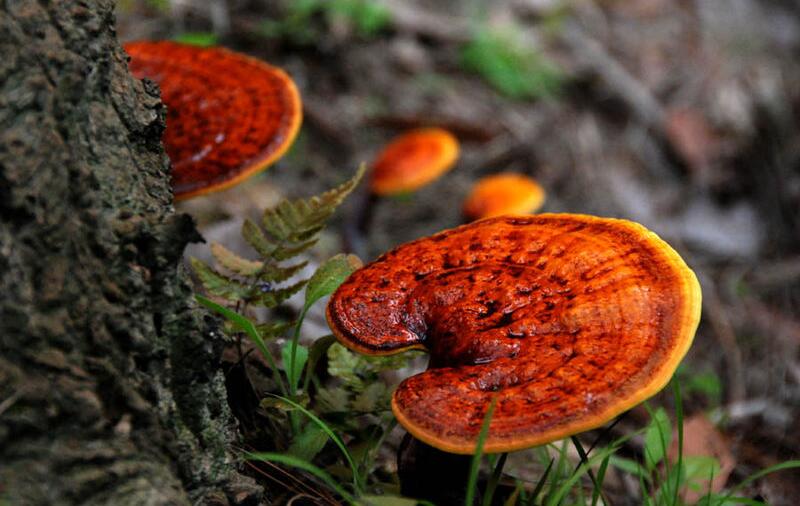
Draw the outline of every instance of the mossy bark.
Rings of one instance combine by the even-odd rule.
[[[155,86],[132,78],[127,71],[127,58],[115,37],[113,2],[9,0],[0,4],[0,391],[0,504],[226,504],[258,501],[260,489],[235,473],[229,444],[234,437],[218,362],[221,341],[196,310],[181,260],[185,244],[200,239],[189,216],[174,213],[169,182],[169,164],[160,142],[166,114]]]

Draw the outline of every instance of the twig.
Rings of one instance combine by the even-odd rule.
[[[716,283],[711,279],[701,275],[704,289],[703,306],[711,324],[715,336],[721,348],[727,365],[727,382],[730,386],[728,402],[741,402],[746,396],[741,351],[737,343],[735,332],[726,312],[720,300]]]
[[[391,0],[380,0],[380,4],[384,6],[391,14],[392,24],[399,31],[410,32],[443,41],[461,43],[468,42],[471,38],[471,30],[467,22],[448,16],[439,15],[429,10],[422,9],[405,1]]]
[[[1,402],[0,403],[0,417],[17,402],[22,395],[22,390],[17,390],[10,396]]]
[[[636,117],[647,126],[662,134],[665,114],[663,107],[644,85],[630,73],[614,58],[608,53],[600,43],[587,35],[573,22],[567,22],[560,33],[560,38],[569,48],[578,60],[580,65],[598,75],[610,91],[628,105]]]

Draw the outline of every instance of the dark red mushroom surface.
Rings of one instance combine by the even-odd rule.
[[[125,49],[131,57],[130,70],[138,79],[146,77],[160,84],[162,98],[168,109],[167,126],[162,140],[173,165],[173,187],[176,198],[181,199],[226,188],[269,166],[287,150],[299,130],[302,114],[300,97],[292,80],[281,70],[256,59],[221,48],[204,48],[167,41],[140,41],[125,44]]]
[[[429,370],[403,381],[393,395],[393,409],[399,421],[415,437],[442,450],[458,453],[473,453],[480,426],[493,396],[499,396],[484,449],[490,452],[512,451],[548,442],[601,425],[664,388],[691,344],[699,318],[701,294],[695,275],[671,247],[644,227],[629,221],[568,214],[545,214],[536,216],[507,216],[482,220],[400,246],[352,274],[332,296],[327,309],[327,318],[336,337],[349,348],[368,354],[390,354],[413,348],[424,348],[431,354]]]

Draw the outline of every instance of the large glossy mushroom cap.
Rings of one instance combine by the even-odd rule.
[[[677,253],[654,233],[631,221],[567,214],[545,214],[533,216],[506,216],[479,221],[403,245],[352,274],[332,297],[327,308],[327,320],[337,338],[351,349],[370,354],[390,354],[412,348],[424,348],[431,354],[429,370],[403,381],[394,393],[392,404],[397,419],[415,437],[440,449],[456,453],[473,453],[483,418],[493,396],[498,397],[485,446],[487,452],[511,451],[539,445],[599,426],[658,392],[666,385],[692,341],[700,315],[701,295],[698,280]]]
[[[370,190],[377,195],[388,195],[413,191],[430,183],[452,168],[458,158],[459,146],[457,139],[448,131],[437,128],[428,128],[410,131],[396,138],[381,151],[372,166]]]
[[[540,209],[545,199],[544,189],[533,179],[522,174],[510,173],[501,173],[482,178],[474,185],[463,206],[463,214],[469,219],[473,220],[509,214],[526,214],[535,212]]]
[[[301,122],[302,108],[299,94],[293,82],[284,71],[256,59],[221,48],[204,48],[167,41],[141,41],[125,44],[125,49],[131,57],[130,70],[137,78],[147,77],[160,85],[162,99],[168,108],[167,126],[162,140],[173,167],[172,180],[175,197],[181,199],[227,188],[266,168],[284,154],[296,136]]]

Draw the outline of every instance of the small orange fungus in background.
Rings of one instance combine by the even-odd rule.
[[[535,180],[525,175],[513,173],[502,173],[484,177],[474,185],[463,206],[463,215],[470,220],[475,220],[507,214],[526,214],[533,213],[539,210],[545,201],[545,191]]]
[[[390,195],[414,191],[434,181],[453,167],[459,155],[459,145],[457,139],[448,131],[438,128],[427,128],[409,131],[392,140],[379,154],[372,165],[370,191],[377,195]]]

